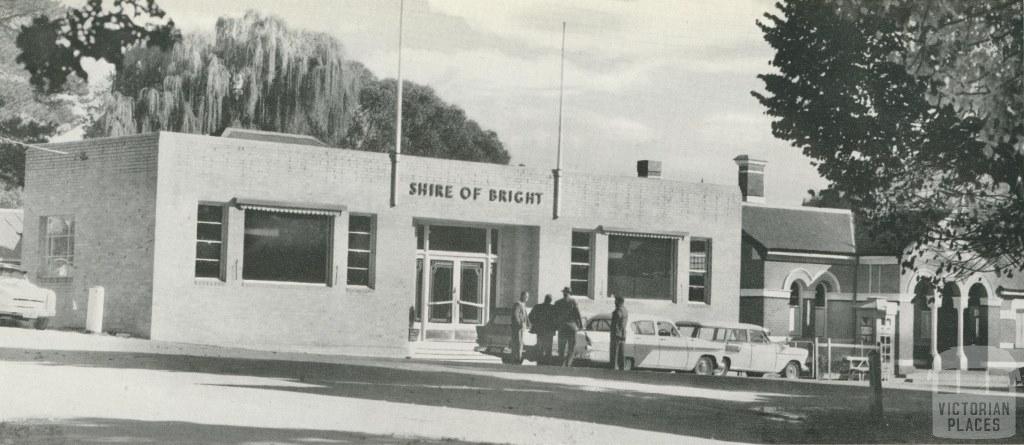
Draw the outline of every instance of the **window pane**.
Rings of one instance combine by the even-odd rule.
[[[608,290],[610,294],[627,298],[660,299],[671,299],[673,283],[672,256],[672,240],[621,236],[609,236],[608,273]]]
[[[671,336],[675,330],[675,326],[671,323],[658,321],[660,322],[657,323],[658,333],[659,336]]]
[[[195,264],[195,271],[196,277],[215,278],[219,278],[220,274],[220,261],[197,261]]]
[[[720,328],[716,328],[715,331],[714,340],[717,341],[726,341],[727,339],[727,335],[730,331],[728,329]]]
[[[493,255],[498,255],[499,235],[499,231],[496,229],[491,229],[491,238],[490,253]]]
[[[352,285],[356,285],[369,286],[369,270],[349,269],[347,271],[347,284]]]
[[[575,247],[590,247],[590,233],[584,232],[574,231],[572,234],[572,245]]]
[[[349,233],[349,249],[364,250],[370,250],[371,242],[371,234],[353,233]]]
[[[431,225],[429,232],[429,246],[430,250],[479,253],[486,253],[486,229],[465,227],[445,226],[437,226]]]
[[[703,302],[705,299],[705,288],[701,286],[690,286],[689,288],[688,297],[689,301],[696,302]]]
[[[348,267],[351,268],[368,269],[370,265],[370,257],[369,253],[361,252],[356,252],[350,251],[348,254]]]
[[[372,217],[363,215],[350,215],[349,222],[349,232],[361,232],[368,233],[372,231]]]
[[[196,255],[197,259],[206,259],[219,260],[221,257],[221,244],[215,243],[197,242],[196,251]]]
[[[197,223],[197,239],[204,240],[210,240],[217,241],[221,240],[222,234],[222,226],[219,224],[215,224]]]
[[[591,331],[600,332],[610,332],[610,320],[604,319],[595,319],[590,322],[587,327],[587,330]]]
[[[576,248],[572,248],[572,254],[571,261],[575,263],[590,263],[590,254],[589,250],[585,250]]]
[[[699,328],[696,337],[705,340],[710,341],[714,340],[715,329],[711,328]]]
[[[62,217],[47,217],[46,232],[47,235],[70,235],[72,232],[72,220]]]
[[[588,295],[589,291],[588,287],[588,283],[584,281],[583,282],[579,281],[572,281],[570,287],[573,295],[584,296]]]
[[[223,216],[223,207],[216,205],[198,205],[198,221],[205,222],[222,222]]]
[[[415,225],[415,231],[417,242],[417,250],[424,250],[424,231],[425,229],[423,225]]]
[[[589,277],[589,266],[583,265],[571,265],[571,279],[576,280],[581,280],[586,281]]]
[[[677,326],[677,330],[682,337],[694,337],[695,331],[697,329],[693,326]]]
[[[317,215],[303,215],[247,210],[245,214],[245,228],[243,262],[243,279],[293,282],[326,283],[329,253],[331,218]]]
[[[639,321],[634,323],[634,325],[637,333],[641,335],[655,335],[655,327],[654,322],[650,321]]]

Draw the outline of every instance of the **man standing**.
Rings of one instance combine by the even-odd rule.
[[[576,344],[576,332],[582,328],[582,320],[577,304],[571,297],[571,289],[565,286],[562,291],[564,297],[555,304],[556,312],[559,321],[558,330],[559,353],[563,367],[572,367]]]
[[[529,315],[529,320],[533,330],[536,334],[537,338],[537,346],[541,357],[544,362],[548,361],[552,355],[552,340],[556,329],[554,317],[554,308],[552,304],[552,294],[545,295],[544,303],[534,306]]]
[[[529,329],[529,321],[525,304],[529,297],[529,293],[524,290],[514,307],[511,322],[511,343],[510,345],[513,363],[520,364],[523,359],[523,340],[524,330]]]
[[[613,295],[614,299],[615,308],[612,314],[610,332],[610,363],[613,369],[619,370],[623,370],[625,366],[624,348],[626,337],[628,322],[628,312],[624,305],[624,298]]]

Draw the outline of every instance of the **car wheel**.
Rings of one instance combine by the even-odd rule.
[[[722,366],[714,370],[713,374],[717,376],[723,376],[727,375],[730,370],[731,366],[731,362],[727,359],[723,359]]]
[[[764,373],[756,372],[746,372],[746,375],[749,377],[753,377],[757,378],[759,377],[763,377]]]
[[[784,369],[783,374],[784,378],[794,379],[799,378],[800,374],[800,365],[795,361],[790,361]]]
[[[35,329],[40,330],[44,330],[48,327],[49,319],[50,318],[44,317],[40,317],[35,319],[34,324]]]
[[[710,357],[704,356],[699,359],[694,368],[694,372],[699,375],[711,375],[715,367],[713,361]]]
[[[634,360],[631,358],[624,358],[623,370],[628,371],[630,371],[634,369]]]

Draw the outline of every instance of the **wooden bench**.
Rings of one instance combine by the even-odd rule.
[[[869,361],[868,357],[862,356],[848,356],[843,359],[849,364],[849,373],[848,380],[854,380],[854,376],[858,380],[862,380],[869,374]]]

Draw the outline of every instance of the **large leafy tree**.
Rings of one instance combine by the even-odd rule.
[[[333,146],[383,152],[394,148],[395,80],[379,80],[359,63],[345,58],[342,44],[329,35],[290,29],[282,20],[250,12],[239,18],[223,18],[218,21],[214,39],[191,34],[169,50],[153,47],[134,48],[125,53],[123,66],[114,77],[111,95],[97,111],[98,117],[89,130],[89,136],[109,136],[161,130],[215,134],[230,126],[312,135]],[[510,158],[494,132],[483,130],[458,107],[441,101],[430,88],[405,82],[403,105],[403,153],[506,164]]]
[[[777,51],[771,63],[778,71],[761,75],[766,93],[753,93],[773,118],[773,135],[790,142],[814,160],[820,173],[873,226],[904,232],[895,240],[912,239],[917,252],[909,256],[909,264],[924,253],[945,252],[942,268],[955,272],[1020,268],[1024,263],[1024,153],[1017,152],[1010,141],[992,144],[981,136],[988,123],[983,116],[962,114],[952,103],[932,100],[929,92],[937,88],[933,79],[907,70],[904,61],[892,55],[910,52],[899,22],[888,15],[844,14],[832,4],[816,0],[794,0],[777,5],[778,13],[765,14],[765,20],[758,23],[768,43]]]
[[[30,25],[23,27],[17,38],[17,45],[21,52],[16,58],[31,75],[31,84],[41,91],[52,93],[62,91],[72,74],[83,80],[88,80],[88,74],[81,64],[84,59],[104,60],[118,67],[122,65],[125,49],[140,44],[167,49],[181,38],[173,21],[165,18],[165,12],[152,0],[87,0],[83,7],[67,9],[65,16],[51,19],[46,15],[35,16]]]
[[[510,158],[495,132],[482,129],[475,121],[468,119],[461,108],[444,102],[428,87],[409,82],[403,82],[403,153],[422,156],[506,164]],[[394,150],[396,81],[392,79],[380,81],[368,81],[359,96],[360,106],[346,140],[346,145],[356,149],[383,152]]]
[[[0,207],[21,207],[20,189],[24,180],[24,160],[26,147],[13,142],[33,143],[44,142],[57,131],[68,128],[80,120],[75,111],[75,105],[82,97],[84,90],[79,82],[70,82],[62,95],[43,95],[35,93],[29,82],[30,76],[15,60],[19,52],[15,42],[22,27],[30,23],[33,18],[41,14],[61,14],[62,8],[57,2],[48,0],[5,0],[0,3],[0,137],[5,138],[0,141]]]

